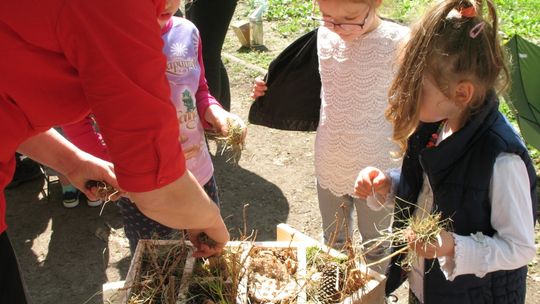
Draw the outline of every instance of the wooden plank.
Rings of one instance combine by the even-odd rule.
[[[363,289],[359,290],[338,304],[381,304],[385,303],[385,291],[386,277],[383,275],[371,269],[365,267],[365,265],[358,265],[361,271],[373,277]],[[319,246],[324,251],[335,257],[346,257],[344,254],[337,250],[330,248],[286,224],[282,223],[277,225],[276,230],[276,239],[281,242],[285,241],[302,242],[306,247],[313,246]]]
[[[121,280],[123,281],[108,282],[102,285],[102,297],[103,303],[114,304],[119,304],[121,303],[121,299],[123,296],[122,292],[124,285],[125,281]]]
[[[276,228],[276,241],[289,242],[289,241],[300,242],[305,242],[311,244],[317,244],[318,242],[314,239],[284,223],[279,223]]]

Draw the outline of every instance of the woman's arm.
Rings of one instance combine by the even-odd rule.
[[[61,173],[69,179],[75,187],[79,189],[92,199],[97,199],[85,186],[86,182],[90,180],[97,180],[104,181],[118,189],[119,187],[113,169],[113,165],[110,163],[95,157],[79,149],[63,137],[53,129],[51,129],[46,132],[38,134],[28,139],[20,145],[18,151],[41,163],[50,167]]]
[[[196,244],[199,232],[204,232],[213,240],[218,244],[213,248],[202,249],[198,247],[200,251],[209,250],[209,254],[199,254],[202,255],[211,255],[221,250],[229,239],[229,235],[216,204],[209,198],[192,174],[187,169],[186,172],[181,178],[166,186],[156,190],[146,192],[130,193],[130,198],[138,207],[143,214],[167,226],[178,229],[188,229],[191,241]]]

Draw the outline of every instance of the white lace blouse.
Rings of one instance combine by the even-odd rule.
[[[408,33],[408,28],[384,20],[374,31],[346,43],[335,33],[324,27],[320,27],[318,33],[318,48],[319,66],[322,85],[320,119],[315,142],[315,168],[317,180],[322,188],[329,189],[335,196],[353,195],[353,185],[359,171],[366,166],[374,166],[384,170],[389,168],[400,167],[400,163],[393,160],[389,151],[397,151],[396,145],[391,141],[392,127],[383,115],[388,104],[387,93],[394,75],[396,52],[399,43]]]

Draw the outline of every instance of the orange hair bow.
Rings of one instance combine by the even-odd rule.
[[[477,16],[477,12],[475,7],[471,5],[471,6],[466,7],[462,7],[459,11],[462,17],[471,18],[473,18]]]

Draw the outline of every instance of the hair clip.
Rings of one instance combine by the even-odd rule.
[[[470,30],[469,35],[472,39],[475,39],[480,33],[483,29],[485,25],[485,22],[481,21],[483,22],[481,22],[477,24]]]
[[[462,17],[471,18],[473,18],[477,16],[477,12],[475,7],[471,5],[472,6],[464,7],[460,8],[459,11]]]

